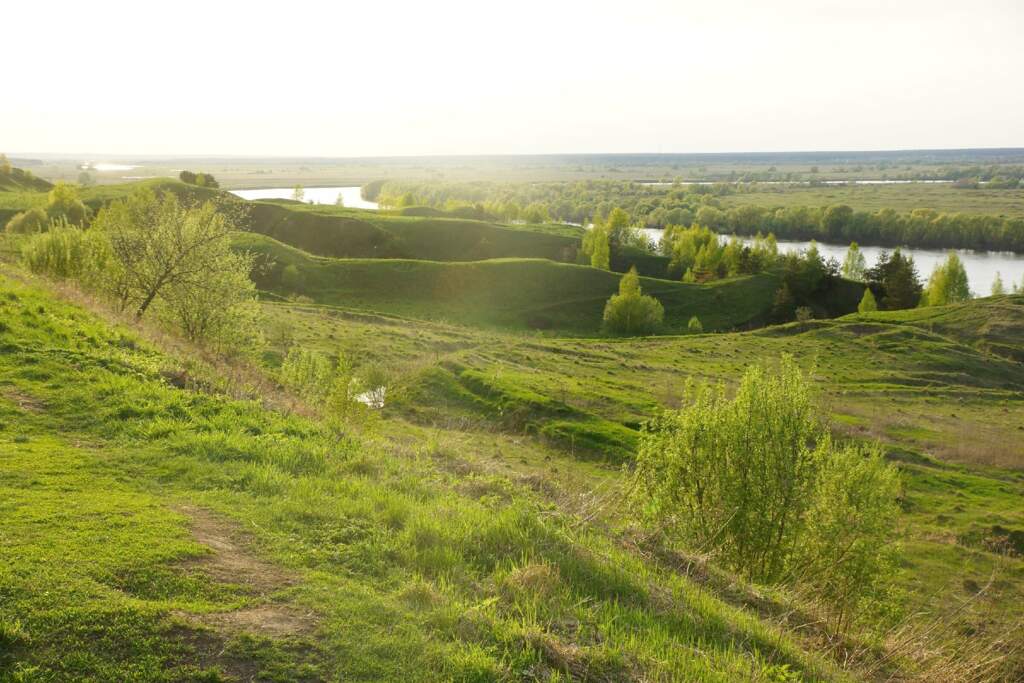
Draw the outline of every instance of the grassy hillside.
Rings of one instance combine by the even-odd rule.
[[[10,173],[4,173],[0,172],[0,192],[47,192],[52,186],[52,184],[20,168],[11,168]]]
[[[384,215],[374,212],[274,201],[259,201],[250,206],[250,229],[316,255],[346,258],[414,258],[444,261],[464,261],[506,257],[544,258],[563,261],[573,260],[579,242],[578,238],[539,230],[517,229],[474,220],[434,217]]]
[[[847,677],[803,642],[739,604],[754,597],[734,582],[729,594],[742,597],[734,607],[672,568],[631,549],[570,511],[550,505],[532,481],[506,469],[493,453],[518,446],[495,434],[489,455],[439,431],[407,427],[384,439],[336,438],[316,421],[263,409],[260,402],[220,394],[221,375],[156,350],[126,331],[7,277],[0,279],[0,463],[0,507],[5,561],[0,564],[0,676],[10,680],[567,680],[843,680]]]
[[[594,335],[600,331],[605,301],[617,290],[621,275],[597,269],[537,259],[499,259],[459,263],[416,260],[325,259],[317,257],[258,235],[241,233],[236,240],[238,247],[253,250],[275,264],[256,277],[259,287],[283,295],[297,294],[312,298],[318,303],[385,312],[430,320],[448,320],[465,324],[520,330],[532,329]],[[707,330],[726,329],[759,323],[770,308],[776,285],[774,276],[764,275],[718,281],[705,285],[642,278],[643,291],[659,299],[665,308],[665,331],[684,331],[691,316],[698,315]],[[284,270],[292,265],[299,277],[290,280]]]
[[[291,343],[345,356],[356,363],[383,363],[394,378],[385,412],[391,417],[428,425],[467,425],[476,434],[475,447],[488,448],[495,430],[534,445],[537,454],[502,447],[505,460],[531,474],[568,482],[582,499],[596,491],[608,497],[623,481],[616,467],[632,457],[639,424],[662,409],[681,405],[687,378],[734,383],[748,363],[790,352],[813,371],[819,402],[829,409],[838,438],[881,441],[904,475],[902,561],[894,603],[922,629],[932,629],[947,647],[979,651],[993,640],[1003,642],[1003,657],[1021,645],[1007,634],[1018,633],[1024,595],[1024,511],[1018,503],[1024,492],[1024,365],[989,340],[995,331],[1018,351],[1024,338],[1024,296],[986,299],[927,311],[871,314],[739,333],[617,340],[537,339],[356,311],[284,303],[268,304],[268,336],[275,350],[266,357],[274,365]],[[925,660],[937,651],[934,643],[905,655]],[[624,511],[611,504],[600,511],[614,522]],[[950,680],[990,680],[953,675],[943,663]]]

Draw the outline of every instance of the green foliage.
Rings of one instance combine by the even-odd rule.
[[[865,287],[863,296],[858,306],[858,313],[864,313],[873,312],[878,310],[877,303],[875,298],[870,288],[871,287]]]
[[[1001,296],[1007,294],[1006,289],[1000,274],[997,270],[991,288],[991,296]]]
[[[332,387],[334,371],[330,359],[318,352],[293,345],[288,351],[280,370],[279,377],[283,385],[314,403],[322,402],[327,396]]]
[[[925,305],[938,306],[966,301],[971,297],[968,279],[965,268],[956,252],[950,251],[945,262],[936,266],[931,275],[922,301]]]
[[[14,234],[29,234],[41,232],[46,229],[50,221],[50,219],[42,208],[36,207],[16,214],[9,220],[5,228],[6,232]]]
[[[687,406],[677,412],[666,412],[646,426],[637,456],[634,502],[640,511],[672,537],[693,548],[710,552],[727,566],[759,582],[799,581],[814,586],[843,619],[889,577],[885,573],[896,514],[897,477],[873,449],[866,458],[860,450],[835,448],[812,401],[808,383],[793,359],[784,355],[777,374],[756,365],[747,370],[734,397],[730,399],[723,385],[689,384]]]
[[[918,184],[819,188],[796,185],[765,186],[737,184],[652,186],[623,181],[593,180],[585,182],[522,182],[518,183],[429,181],[384,183],[389,193],[414,192],[421,204],[442,208],[451,198],[482,203],[488,212],[504,220],[515,220],[518,208],[533,202],[544,203],[553,219],[585,225],[619,206],[640,226],[659,227],[697,223],[721,234],[754,235],[772,233],[784,240],[818,240],[834,244],[852,242],[890,246],[907,245],[926,248],[968,248],[1024,252],[1024,218],[1016,195],[1002,199],[992,192],[974,202],[947,186]],[[796,180],[781,173],[745,172],[746,179]],[[853,210],[847,202],[867,205],[872,210]],[[916,208],[935,205],[937,210]],[[945,177],[956,175],[947,168]],[[991,178],[991,169],[982,174]],[[842,203],[832,198],[840,194]],[[866,194],[870,199],[858,202]]]
[[[856,242],[851,242],[843,263],[841,272],[843,277],[847,279],[860,282],[864,280],[866,275],[866,261]]]
[[[106,244],[97,236],[76,226],[71,226],[64,222],[51,224],[49,231],[35,235],[22,246],[23,261],[32,272],[60,279],[74,278],[90,281],[99,276],[107,256]]]
[[[610,243],[609,232],[605,226],[596,224],[584,234],[581,249],[583,254],[589,257],[589,265],[604,270],[610,270]]]
[[[773,322],[782,323],[791,321],[795,316],[797,305],[796,301],[788,284],[784,282],[780,288],[775,292],[772,305],[771,314],[771,318]]]
[[[48,194],[47,216],[52,220],[66,220],[69,224],[84,226],[89,220],[91,213],[81,200],[76,187],[68,183],[58,182]]]
[[[687,330],[692,333],[699,333],[703,332],[703,326],[699,318],[695,315],[690,318],[687,326]]]
[[[913,258],[904,256],[898,248],[891,255],[885,251],[880,254],[875,266],[868,270],[866,274],[869,285],[883,292],[882,305],[885,310],[897,310],[917,307],[921,299],[923,288],[919,279]]]
[[[232,256],[230,237],[237,223],[232,215],[212,202],[193,207],[182,204],[175,194],[167,192],[158,197],[152,191],[141,189],[124,199],[113,202],[103,209],[95,221],[92,229],[104,234],[109,241],[115,265],[109,276],[122,308],[134,308],[136,317],[141,317],[158,298],[170,304],[172,309],[182,311],[187,299],[196,305],[226,303],[222,296],[234,292],[232,300],[239,305],[252,298],[252,291],[239,286],[242,277],[247,277],[252,267],[252,258]],[[208,298],[200,292],[201,288],[216,288],[220,295]],[[218,277],[230,282],[217,283]],[[174,302],[175,296],[183,301]]]
[[[292,200],[299,202],[303,202],[305,196],[303,187],[300,185],[295,185],[293,189],[292,196]]]
[[[605,306],[603,318],[605,328],[614,334],[629,335],[653,334],[661,325],[664,318],[664,309],[661,303],[653,297],[642,294],[638,275],[634,267],[622,277],[619,287],[619,293],[610,297]]]
[[[867,446],[849,445],[834,449],[820,464],[811,505],[806,511],[803,522],[805,529],[795,553],[794,572],[799,582],[812,588],[831,609],[835,631],[841,631],[871,600],[884,599],[896,568],[898,553],[894,544],[901,486],[897,469],[885,463],[881,447],[876,444]]]
[[[197,173],[183,169],[179,174],[180,181],[186,184],[204,188],[215,189],[219,188],[219,183],[212,174],[204,173]]]

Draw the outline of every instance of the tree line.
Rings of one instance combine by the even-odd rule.
[[[851,241],[882,246],[909,246],[927,248],[958,248],[1024,252],[1024,218],[941,212],[924,208],[906,212],[884,209],[872,212],[856,211],[846,204],[820,207],[766,207],[747,205],[724,209],[719,197],[740,194],[750,189],[741,184],[655,185],[624,181],[589,181],[573,182],[511,183],[490,182],[380,181],[366,185],[366,193],[386,207],[428,206],[449,211],[469,207],[496,221],[539,223],[551,221],[587,225],[618,207],[626,211],[640,227],[662,228],[669,225],[690,225],[695,222],[718,232],[750,236],[772,233],[779,239],[808,240],[843,244]]]

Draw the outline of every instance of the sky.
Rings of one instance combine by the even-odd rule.
[[[483,0],[284,2],[182,1],[162,2],[12,2],[3,8],[4,101],[0,109],[0,151],[11,153],[86,153],[116,155],[370,156],[468,154],[857,150],[1024,146],[1024,3],[1018,0],[688,1],[519,0],[497,3]]]

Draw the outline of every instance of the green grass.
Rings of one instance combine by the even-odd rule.
[[[559,234],[544,226],[505,226],[465,219],[389,215],[376,212],[314,205],[305,205],[284,201],[258,201],[250,206],[250,229],[319,256],[350,258],[413,258],[443,261],[464,261],[510,257],[543,258],[562,261],[573,261],[579,242],[579,235]]]
[[[837,438],[881,441],[902,470],[905,489],[902,545],[905,551],[896,604],[925,621],[962,603],[970,605],[947,628],[981,638],[997,638],[1019,620],[1024,591],[1024,558],[1000,555],[999,534],[1024,532],[1024,454],[1020,415],[1024,413],[1024,368],[1007,349],[1020,350],[1024,332],[1024,296],[985,299],[943,308],[873,314],[738,333],[619,340],[537,339],[444,323],[416,321],[365,312],[284,303],[266,304],[271,357],[279,357],[292,342],[330,354],[342,352],[356,363],[385,364],[396,379],[385,411],[391,418],[424,425],[467,424],[477,435],[473,448],[484,449],[496,430],[562,457],[515,455],[503,445],[501,455],[529,476],[570,482],[581,500],[622,482],[615,468],[632,454],[639,424],[660,410],[681,405],[686,378],[734,383],[748,364],[791,353],[812,369],[820,403],[833,415]],[[603,511],[613,521],[626,512],[613,506]],[[980,598],[975,593],[996,578]]]
[[[283,295],[304,295],[321,304],[371,310],[430,320],[442,320],[503,329],[556,331],[563,334],[596,335],[600,332],[605,301],[616,292],[622,275],[592,268],[538,259],[499,259],[458,263],[393,259],[335,259],[319,258],[258,235],[248,233],[237,236],[236,245],[265,257],[275,265],[256,277],[259,287]],[[665,308],[665,332],[683,332],[691,316],[698,315],[707,331],[761,323],[770,307],[777,284],[773,275],[761,275],[717,281],[703,285],[642,278],[643,291],[657,298]],[[302,278],[291,286],[283,276],[283,268],[295,266]]]
[[[768,207],[806,206],[821,207],[837,204],[847,204],[859,211],[877,211],[884,208],[892,208],[899,212],[908,212],[918,208],[929,208],[939,212],[1024,217],[1024,189],[1005,190],[963,189],[946,184],[913,183],[888,185],[794,186],[755,185],[755,191],[724,196],[720,199],[725,207],[749,205]]]
[[[787,669],[809,680],[842,680],[838,668],[746,609],[733,607],[673,571],[622,548],[613,538],[559,510],[514,477],[434,430],[398,426],[393,438],[335,440],[314,421],[267,410],[258,403],[219,395],[199,364],[186,366],[203,391],[172,388],[163,377],[188,362],[158,352],[138,339],[40,291],[0,278],[0,346],[0,503],[5,561],[0,567],[0,677],[11,680],[499,680],[589,678],[600,680],[778,680]],[[215,546],[203,539],[211,523],[223,536]],[[261,619],[242,619],[254,609]]]

